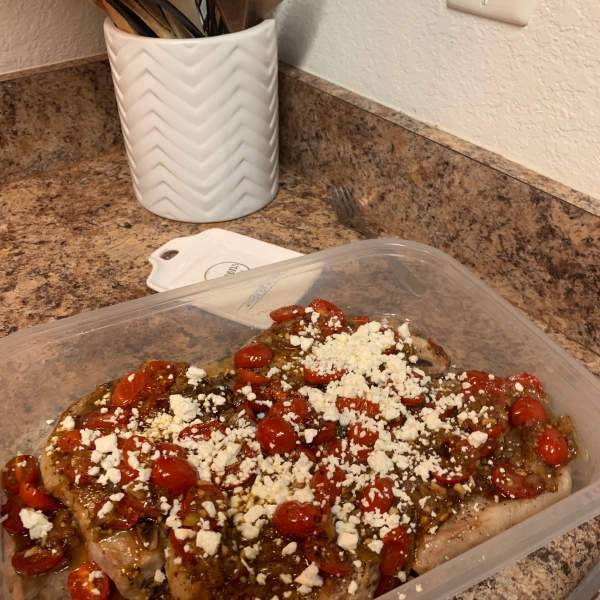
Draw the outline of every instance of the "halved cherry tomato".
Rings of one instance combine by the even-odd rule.
[[[211,515],[203,504],[208,502],[212,503],[216,511],[225,511],[227,508],[225,498],[220,489],[213,485],[206,483],[201,483],[188,491],[182,505],[181,514],[181,518],[184,527],[192,527],[197,529],[201,520],[208,522],[211,530],[217,529],[218,525],[216,517]]]
[[[151,461],[155,450],[154,444],[146,437],[141,435],[133,435],[125,441],[122,449],[124,462],[125,461],[129,466],[130,456],[136,458],[138,462],[143,464],[147,467]]]
[[[345,479],[345,474],[341,468],[337,466],[331,467],[327,465],[321,465],[315,471],[310,481],[309,485],[317,501],[321,506],[325,501],[333,505],[337,497],[341,495],[342,488],[342,484]]]
[[[291,305],[282,307],[270,312],[270,317],[274,322],[279,323],[299,317],[303,317],[305,314],[305,310],[302,306],[296,305]]]
[[[471,387],[467,389],[473,393],[477,392],[480,390],[488,391],[493,390],[503,390],[503,380],[487,372],[471,370],[466,372],[466,378],[465,380]]]
[[[91,460],[89,456],[82,456],[74,455],[68,461],[65,470],[66,475],[68,476],[71,482],[81,487],[84,487],[90,485],[92,481],[89,471],[92,467],[97,466]],[[70,457],[64,457],[68,459]]]
[[[235,368],[250,369],[261,368],[267,366],[275,354],[271,348],[263,344],[251,344],[253,345],[246,346],[237,351],[234,355],[234,364]]]
[[[380,414],[380,409],[378,404],[372,402],[362,398],[345,398],[341,397],[336,400],[336,407],[341,413],[345,408],[365,414],[373,419]]]
[[[107,600],[110,594],[111,585],[110,580],[106,574],[102,572],[99,566],[94,561],[87,561],[69,574],[68,581],[68,588],[72,600]],[[100,576],[92,578],[91,573],[101,573]]]
[[[1,511],[2,517],[7,517],[2,521],[2,525],[9,533],[16,534],[21,534],[27,531],[23,524],[19,514],[21,510],[25,508],[26,504],[19,494],[9,498],[6,503],[2,506]]]
[[[468,480],[476,469],[477,461],[481,456],[466,440],[453,438],[447,442],[453,456],[460,457],[459,462],[452,462],[452,460],[444,460],[440,469],[446,472],[435,471],[431,473],[432,477],[439,483],[446,485],[454,485]]]
[[[326,318],[336,318],[341,322],[344,318],[344,314],[342,310],[334,304],[326,300],[320,299],[315,299],[310,303],[310,307],[320,315]]]
[[[218,474],[218,482],[221,488],[226,490],[230,490],[244,485],[253,479],[255,475],[259,456],[261,455],[260,451],[253,448],[247,443],[243,443],[241,448],[236,457],[236,462],[226,467],[224,475]]]
[[[532,476],[528,477],[518,473],[507,463],[500,463],[494,467],[491,476],[493,484],[507,497],[520,499],[536,497],[544,491],[545,487],[540,478],[536,476]]]
[[[311,448],[305,444],[298,444],[292,454],[291,460],[296,463],[300,458],[303,453],[311,462],[316,463],[317,459],[315,452]]]
[[[293,426],[281,417],[266,417],[258,423],[256,430],[256,440],[260,443],[262,450],[268,454],[284,454],[293,451],[296,445],[298,438]]]
[[[136,371],[125,375],[120,381],[115,388],[112,395],[112,404],[115,406],[127,407],[134,406],[139,402],[138,394],[147,386],[148,381],[143,372]]]
[[[160,457],[155,461],[150,478],[151,482],[175,495],[185,494],[196,483],[198,476],[196,469],[190,463],[178,457]]]
[[[168,411],[169,407],[169,403],[168,392],[167,392],[161,388],[147,388],[140,392],[141,405],[139,407],[139,420],[143,422],[149,422],[161,413]]]
[[[268,397],[274,401],[280,401],[286,399],[288,396],[288,391],[284,390],[283,386],[281,381],[273,381],[264,389],[267,391]],[[298,392],[293,391],[294,395]]]
[[[127,494],[119,501],[113,501],[114,508],[107,523],[108,527],[116,531],[122,531],[130,529],[136,525],[141,516],[141,510],[135,506]],[[103,501],[96,503],[96,515],[109,500],[108,496]]]
[[[366,512],[373,512],[378,510],[381,513],[386,513],[394,503],[393,484],[390,478],[377,478],[374,482],[366,486],[361,495],[360,504],[361,509]]]
[[[218,431],[225,435],[225,427],[217,421],[213,420],[205,422],[191,425],[183,429],[179,434],[179,439],[191,438],[196,441],[207,441],[211,439],[213,432]]]
[[[400,400],[402,404],[409,407],[414,407],[419,406],[424,403],[425,398],[425,394],[421,393],[418,397],[414,398],[408,397],[401,397]]]
[[[335,437],[337,426],[337,422],[327,421],[322,424],[318,430],[317,435],[313,438],[312,443],[313,445],[317,445],[329,442]]]
[[[193,553],[186,551],[185,547],[187,542],[179,540],[175,535],[174,530],[175,529],[171,529],[169,533],[169,540],[172,545],[179,556],[187,562],[192,564],[196,564],[197,560]]]
[[[471,428],[474,431],[479,431],[484,432],[488,435],[488,439],[495,439],[508,428],[508,420],[505,418],[501,418],[497,419],[495,423],[489,423],[484,426],[478,425],[472,425]]]
[[[306,381],[313,384],[318,385],[323,385],[341,379],[346,372],[345,370],[335,371],[330,373],[326,373],[322,374],[312,370],[305,367],[303,369],[303,375]]]
[[[272,384],[260,386],[258,385],[252,385],[245,381],[240,381],[235,383],[232,390],[235,395],[239,395],[245,397],[248,404],[255,413],[266,412],[272,404],[271,399],[271,394],[270,389]],[[241,389],[249,385],[251,385],[252,392],[256,397],[251,399],[241,392]],[[276,384],[280,382],[272,382]]]
[[[176,444],[167,442],[159,442],[155,444],[155,448],[160,452],[162,456],[176,456],[182,459],[187,460],[189,455],[189,451],[185,448]]]
[[[380,577],[379,582],[374,594],[374,598],[377,598],[398,587],[400,583],[398,579],[381,574]]]
[[[370,429],[359,423],[353,423],[348,428],[348,439],[354,443],[359,445],[373,447],[379,438],[379,432]]]
[[[174,365],[167,361],[151,361],[146,363],[143,369],[143,372],[151,386],[159,387],[166,390],[172,386],[175,381],[176,374]]]
[[[104,432],[110,432],[117,428],[122,428],[128,424],[131,414],[131,409],[118,406],[110,406],[108,407],[95,409],[83,417],[82,423],[82,427],[94,430],[100,430]]]
[[[540,393],[544,393],[543,392],[542,386],[538,378],[526,372],[517,374],[506,377],[506,381],[512,383],[512,384],[519,383],[525,388],[530,387]]]
[[[20,484],[24,483],[37,484],[39,473],[35,458],[30,455],[18,455],[9,461],[2,470],[2,485],[7,495],[14,495],[19,493]]]
[[[162,514],[160,497],[164,495],[163,490],[151,482],[142,487],[136,482],[128,484],[125,490],[133,506],[149,517],[158,517]]]
[[[546,411],[544,407],[538,400],[528,397],[521,397],[511,407],[509,413],[510,422],[513,427],[519,427],[531,421],[545,423],[549,422]]]
[[[255,414],[251,408],[248,402],[243,402],[236,408],[236,412],[240,418],[244,418],[255,423],[256,423],[257,419]]]
[[[119,482],[120,486],[124,486],[131,482],[135,480],[139,477],[139,472],[131,467],[123,461],[117,467],[121,473],[121,478]]]
[[[494,453],[498,447],[498,443],[492,439],[488,439],[487,441],[476,449],[480,459],[486,458]]]
[[[29,551],[37,546],[31,545],[14,554],[11,561],[12,566],[17,572],[28,575],[35,575],[40,574],[54,567],[60,563],[64,554],[64,550],[60,544],[56,544],[48,548],[41,548],[35,553],[28,555]]]
[[[549,426],[541,433],[536,443],[535,448],[536,453],[549,464],[556,467],[562,465],[567,462],[569,451],[567,442],[563,435],[555,428]]]
[[[38,510],[45,511],[56,511],[61,507],[60,503],[51,496],[45,493],[31,484],[27,483],[22,483],[20,487],[20,495],[28,507]]]
[[[339,546],[330,541],[324,535],[311,535],[305,541],[304,549],[306,557],[309,562],[314,563],[323,571],[333,576],[339,576],[350,572],[353,568],[352,563],[341,559]]]
[[[308,503],[302,503],[295,501],[286,501],[278,506],[273,515],[273,522],[277,530],[283,535],[300,538],[306,538],[317,530],[318,523],[320,522],[322,513],[314,504]]]
[[[57,443],[58,447],[64,452],[70,452],[74,450],[86,448],[82,441],[81,434],[81,430],[75,429],[62,433]]]
[[[308,414],[310,410],[310,405],[306,399],[302,397],[299,393],[296,392],[288,398],[277,402],[269,409],[267,416],[272,417],[282,417],[285,415],[290,415],[293,421],[297,424],[303,423],[308,418]]]
[[[335,437],[331,440],[321,445],[318,452],[318,456],[333,456],[337,458],[341,461],[345,460],[349,455],[349,451],[347,442]]]
[[[237,373],[240,379],[252,385],[257,385],[261,386],[270,383],[270,379],[258,373],[242,368],[238,368]]]
[[[410,549],[410,539],[407,530],[402,527],[398,527],[387,533],[383,540],[384,543],[380,555],[380,570],[381,574],[388,577],[395,576],[403,567],[407,559]]]

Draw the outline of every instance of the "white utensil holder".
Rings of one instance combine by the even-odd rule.
[[[201,39],[156,39],[129,34],[117,29],[110,19],[105,19],[104,30],[124,138],[136,197],[145,208],[161,216],[180,221],[204,223],[236,219],[261,209],[275,197],[279,184],[278,151],[277,43],[275,21],[271,19],[242,32]]]

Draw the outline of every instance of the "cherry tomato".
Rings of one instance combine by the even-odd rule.
[[[414,398],[408,397],[401,397],[400,400],[402,404],[409,407],[414,407],[419,406],[424,403],[425,398],[425,394],[421,393],[418,397]]]
[[[236,395],[244,396],[249,406],[255,413],[266,412],[272,404],[271,401],[270,385],[264,385],[260,386],[256,384],[252,385],[244,381],[234,383],[232,392]],[[249,385],[251,385],[252,392],[257,397],[253,399],[247,398],[241,391],[241,389]],[[276,384],[280,382],[272,382]]]
[[[120,486],[124,486],[131,482],[135,480],[139,477],[139,472],[131,467],[123,461],[117,467],[121,474],[121,478],[119,482]]]
[[[127,494],[119,501],[113,502],[114,508],[111,512],[110,518],[106,524],[111,529],[118,531],[122,531],[130,529],[136,525],[141,516],[141,510],[135,506]],[[109,500],[108,495],[104,500],[96,504],[96,515]]]
[[[106,574],[102,572],[99,566],[94,561],[87,561],[69,574],[68,581],[68,588],[72,600],[107,600],[110,594],[111,585],[110,580]],[[101,573],[101,575],[92,579],[90,577],[92,573]]]
[[[257,419],[255,414],[251,408],[248,402],[243,402],[236,408],[236,412],[240,418],[244,418],[255,423],[256,423]]]
[[[151,482],[141,487],[138,482],[128,484],[125,490],[132,505],[146,515],[150,517],[157,517],[162,515],[160,496],[164,496],[163,490]]]
[[[495,439],[508,428],[508,422],[506,418],[497,419],[495,423],[489,423],[484,426],[474,425],[470,428],[474,431],[479,431],[487,433],[489,439]]]
[[[318,523],[321,523],[321,511],[314,504],[308,503],[302,503],[295,501],[286,501],[278,506],[273,515],[273,522],[277,530],[283,535],[300,538],[306,538],[317,530]]]
[[[133,435],[125,441],[122,449],[124,462],[129,465],[130,455],[136,458],[138,462],[148,466],[155,451],[154,445],[147,437],[140,435]]]
[[[404,527],[398,527],[389,532],[383,539],[384,543],[380,555],[380,571],[382,575],[390,577],[396,575],[403,567],[407,559],[410,549],[410,539],[408,533]]]
[[[138,394],[145,388],[148,383],[146,376],[142,372],[136,371],[125,375],[120,381],[115,388],[112,395],[112,404],[115,406],[127,407],[134,406],[139,402]]]
[[[539,393],[543,393],[542,386],[538,378],[528,373],[525,372],[513,375],[506,378],[506,381],[512,384],[518,383],[527,389],[527,387],[532,388]]]
[[[21,483],[25,483],[36,484],[39,476],[38,468],[34,457],[30,455],[18,455],[9,461],[2,470],[2,485],[7,495],[13,495],[18,494]]]
[[[185,547],[186,545],[186,541],[182,541],[176,538],[176,537],[172,528],[169,533],[169,540],[171,544],[179,556],[187,562],[192,564],[196,564],[197,560],[193,553],[186,551]]]
[[[189,455],[189,451],[185,448],[176,444],[167,442],[159,442],[155,444],[155,448],[160,452],[163,457],[176,456],[182,459],[187,460]]]
[[[259,422],[256,429],[256,440],[260,443],[262,450],[268,454],[284,454],[293,451],[296,445],[298,438],[293,426],[281,417],[266,417]]]
[[[296,305],[292,305],[279,308],[275,310],[270,313],[270,317],[274,322],[279,323],[299,317],[303,317],[305,314],[305,310],[302,306]]]
[[[236,487],[242,486],[252,480],[255,474],[260,452],[251,447],[248,443],[244,443],[237,455],[235,463],[226,467],[224,475],[217,474],[219,479],[218,483],[224,490],[230,490]]]
[[[354,443],[364,446],[374,446],[379,437],[379,433],[370,429],[359,423],[352,423],[348,429],[348,439]]]
[[[270,379],[258,373],[242,368],[238,368],[237,373],[240,379],[252,385],[257,385],[261,386],[270,383]]]
[[[142,422],[149,422],[161,413],[168,411],[169,407],[169,401],[168,394],[161,388],[150,389],[146,388],[140,394],[141,404],[139,407],[139,420]]]
[[[374,482],[366,486],[361,495],[360,504],[361,509],[366,512],[371,512],[378,511],[381,513],[385,513],[392,507],[394,500],[392,481],[388,478],[377,478]]]
[[[526,476],[518,473],[507,463],[500,463],[494,467],[491,476],[493,484],[507,497],[520,499],[525,498],[532,498],[541,494],[546,489],[542,481],[538,482],[539,478],[534,476],[529,478]]]
[[[190,489],[187,493],[182,506],[180,517],[184,527],[189,527],[200,528],[199,524],[201,519],[208,522],[211,530],[217,529],[218,525],[217,519],[209,514],[203,504],[207,502],[211,502],[217,511],[226,511],[227,507],[224,495],[216,486],[202,483]]]
[[[80,456],[74,455],[68,462],[65,471],[71,482],[81,487],[84,487],[90,485],[92,481],[89,471],[92,467],[96,466],[88,456]]]
[[[23,524],[19,514],[22,509],[26,507],[26,504],[19,494],[9,498],[6,503],[2,506],[1,513],[3,517],[7,517],[3,520],[2,525],[9,533],[16,534],[21,534],[27,531]]]
[[[319,427],[317,435],[313,438],[312,443],[313,445],[317,445],[329,442],[335,437],[337,426],[337,422],[327,421]]]
[[[179,439],[191,438],[196,441],[207,441],[211,440],[213,432],[218,431],[225,435],[225,427],[217,421],[213,420],[211,421],[191,425],[183,429],[179,434]]]
[[[487,441],[476,449],[480,459],[485,458],[493,454],[496,450],[498,446],[497,442],[493,440],[489,439]]]
[[[283,386],[281,381],[272,381],[266,388],[267,393],[269,398],[275,401],[280,401],[288,398],[288,391],[284,390]],[[297,392],[293,391],[293,394],[297,394]]]
[[[60,503],[51,496],[45,493],[31,484],[27,483],[22,483],[20,487],[20,495],[27,506],[36,510],[47,511],[56,511],[61,507]]]
[[[305,540],[304,548],[306,557],[309,562],[314,563],[323,571],[333,576],[343,575],[352,571],[353,567],[352,563],[341,559],[339,546],[328,540],[326,536],[312,535]]]
[[[292,395],[287,399],[276,402],[268,411],[267,416],[272,417],[282,417],[285,415],[290,415],[295,424],[303,423],[308,418],[308,414],[310,409],[310,403],[297,392],[292,397]]]
[[[320,374],[320,373],[314,371],[304,367],[303,372],[304,377],[307,382],[317,385],[323,385],[328,383],[334,381],[341,379],[346,372],[345,370],[335,371],[331,373]]]
[[[342,310],[338,307],[332,303],[326,300],[319,299],[315,299],[310,303],[310,307],[320,315],[326,318],[333,318],[337,319],[341,322],[344,318],[344,314]]]
[[[315,471],[310,481],[310,487],[317,501],[321,506],[325,501],[333,505],[337,497],[341,495],[342,484],[345,479],[345,474],[341,468],[337,466],[332,467],[324,465],[320,465]]]
[[[349,454],[347,442],[335,437],[327,443],[322,444],[318,452],[319,456],[332,456],[337,457],[340,461],[344,461]]]
[[[363,325],[370,323],[370,317],[361,315],[353,315],[349,316],[346,316],[346,321],[347,321],[355,325],[357,328]]]
[[[300,458],[303,453],[311,462],[316,463],[317,459],[315,452],[311,448],[305,444],[298,444],[292,454],[291,460],[296,463]]]
[[[263,344],[251,344],[253,345],[246,346],[237,351],[234,356],[234,364],[235,368],[251,369],[260,368],[267,366],[275,354],[271,348]]]
[[[357,412],[365,414],[373,419],[380,414],[379,405],[362,398],[338,398],[336,401],[336,408],[341,412],[346,408],[349,410],[353,410]]]
[[[445,485],[453,485],[467,481],[471,476],[477,467],[476,458],[479,456],[474,454],[474,449],[465,441],[461,440],[454,448],[454,454],[471,454],[467,458],[468,460],[459,465],[450,461],[444,461],[443,467],[444,473],[440,472],[432,472],[431,475],[438,483]]]
[[[177,457],[160,457],[155,461],[149,481],[175,495],[185,494],[191,487],[195,485],[198,478],[196,469],[187,461]]]
[[[378,585],[376,589],[373,597],[377,598],[383,595],[401,585],[398,579],[389,576],[385,576],[381,574]]]
[[[13,567],[17,572],[28,575],[35,575],[40,574],[54,567],[60,563],[64,554],[64,550],[60,544],[56,544],[49,548],[43,548],[32,554],[27,556],[29,550],[36,547],[32,545],[14,554],[11,561]]]
[[[541,434],[538,439],[535,446],[536,453],[549,464],[556,467],[567,463],[569,453],[567,441],[561,433],[555,427],[547,427]]]
[[[519,427],[531,421],[545,423],[549,422],[546,411],[544,407],[538,400],[528,397],[524,397],[518,399],[511,407],[509,413],[510,422],[513,427]]]
[[[151,386],[159,387],[166,390],[172,386],[175,381],[176,377],[175,367],[168,361],[151,361],[146,363],[143,369],[143,372],[147,380]]]
[[[79,449],[83,449],[86,447],[82,442],[81,434],[81,430],[75,429],[62,433],[57,443],[59,449],[65,452],[70,452]]]
[[[474,394],[480,390],[488,391],[493,390],[503,390],[503,380],[487,372],[471,370],[466,372],[466,377],[465,381],[471,385],[471,388],[467,388]]]
[[[83,417],[82,424],[83,428],[95,430],[100,430],[104,432],[110,432],[118,428],[123,428],[128,424],[131,414],[131,409],[118,406],[110,406],[108,407],[95,409]]]

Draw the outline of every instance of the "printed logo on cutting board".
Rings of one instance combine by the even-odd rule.
[[[206,281],[218,278],[224,276],[239,273],[250,269],[249,267],[239,262],[222,262],[211,266],[207,270],[204,277]]]

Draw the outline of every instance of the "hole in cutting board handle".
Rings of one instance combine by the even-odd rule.
[[[176,256],[178,255],[179,251],[175,250],[170,250],[166,251],[160,255],[160,258],[164,260],[170,260]]]

